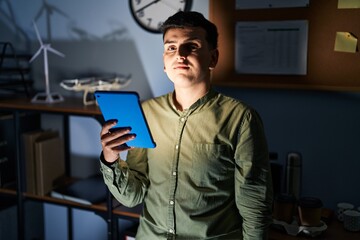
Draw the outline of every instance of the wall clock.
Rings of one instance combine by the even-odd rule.
[[[129,0],[130,9],[133,17],[140,26],[147,31],[154,33],[161,33],[160,28],[163,22],[170,16],[174,14],[179,11],[187,11],[191,10],[192,0]]]

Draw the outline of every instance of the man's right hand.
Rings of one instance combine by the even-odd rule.
[[[115,126],[117,122],[116,120],[110,120],[105,123],[102,127],[100,134],[100,136],[102,148],[104,159],[107,162],[111,162],[109,163],[116,161],[119,157],[119,153],[128,150],[133,148],[128,146],[127,147],[126,143],[131,140],[132,140],[136,137],[135,134],[130,134],[131,128],[111,129],[111,128]]]

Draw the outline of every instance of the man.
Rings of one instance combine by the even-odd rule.
[[[130,207],[144,203],[136,240],[167,239],[266,239],[268,228],[271,222],[272,188],[267,146],[262,123],[258,113],[240,101],[225,96],[214,91],[211,86],[211,71],[216,66],[218,59],[217,39],[218,35],[215,25],[196,12],[178,12],[167,20],[163,26],[164,54],[163,52],[164,70],[174,86],[174,92],[143,102],[143,108],[157,147],[153,149],[132,149],[123,144],[137,137],[127,129],[109,133],[110,128],[114,126],[114,122],[105,123],[101,131],[102,150],[101,167],[105,182],[112,193],[122,204]],[[126,161],[119,159],[119,152],[129,149]]]

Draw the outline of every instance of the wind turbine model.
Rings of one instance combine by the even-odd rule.
[[[48,64],[48,57],[47,52],[49,51],[61,57],[65,57],[66,56],[62,53],[52,48],[50,44],[43,43],[36,25],[35,22],[33,22],[36,34],[38,39],[40,43],[40,47],[39,49],[33,56],[30,60],[30,64],[43,50],[44,62],[45,82],[46,92],[36,94],[34,98],[30,101],[36,103],[51,103],[60,102],[64,100],[62,96],[60,94],[56,93],[50,93],[49,77]]]

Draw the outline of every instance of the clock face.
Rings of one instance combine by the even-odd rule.
[[[192,0],[130,0],[130,9],[133,16],[137,23],[143,28],[148,31],[155,33],[161,33],[160,28],[164,21],[170,16],[174,14],[179,11],[189,11],[191,7]]]

